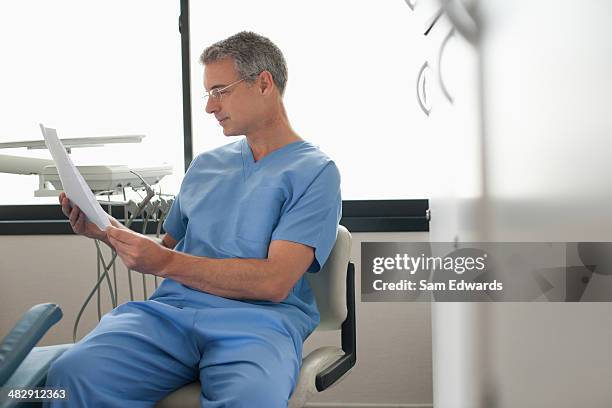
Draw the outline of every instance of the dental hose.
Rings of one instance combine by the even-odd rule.
[[[114,263],[117,256],[117,252],[113,251],[112,257],[108,265],[104,265],[104,260],[102,256],[98,240],[95,240],[97,250],[100,257],[102,257],[102,265],[104,270],[78,312],[73,329],[73,341],[76,342],[77,331],[80,320],[85,309],[96,291],[98,292],[103,279],[107,279],[110,287],[111,299],[114,308],[116,306],[116,302],[110,281],[110,277],[108,275],[109,270]],[[139,177],[145,186],[148,195],[142,200],[137,209],[126,223],[128,229],[133,222],[142,212],[146,206],[154,196],[155,193],[145,180],[138,174],[132,171],[135,174]]]
[[[130,300],[133,302],[134,298],[132,279],[131,271],[128,267],[127,271],[129,290],[130,296]],[[124,209],[124,214],[125,224],[127,225],[129,219],[127,206],[125,206]]]

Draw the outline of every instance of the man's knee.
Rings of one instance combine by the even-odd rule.
[[[51,365],[47,375],[47,384],[56,384],[70,382],[76,379],[85,380],[95,374],[96,367],[99,367],[98,362],[94,361],[91,355],[78,346],[74,346],[65,352]]]

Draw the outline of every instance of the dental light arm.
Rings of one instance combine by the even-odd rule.
[[[138,185],[142,179],[154,186],[164,177],[172,174],[172,166],[164,164],[139,168],[131,168],[125,165],[112,165],[82,165],[76,166],[90,189],[96,194],[121,193],[123,188]],[[33,194],[38,197],[59,195],[63,187],[53,160],[49,160],[22,156],[0,154],[0,173],[7,173],[25,175],[39,175],[39,188]],[[65,138],[59,139],[69,154],[72,148],[96,147],[108,144],[125,143],[140,143],[145,135],[119,135],[113,136],[82,138]],[[31,140],[27,141],[0,143],[0,149],[9,148],[9,149],[24,148],[30,149],[46,149],[44,140]],[[141,176],[135,176],[134,171]]]
[[[24,157],[0,154],[0,172],[3,173],[19,174],[24,175],[41,174],[46,166],[50,166],[54,164],[53,160]]]

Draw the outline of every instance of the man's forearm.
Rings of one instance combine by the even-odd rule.
[[[194,256],[172,250],[168,260],[160,273],[163,278],[170,278],[193,288],[223,297],[239,299],[264,300],[279,302],[285,299],[287,295],[286,290],[273,262],[266,259],[218,259]]]
[[[219,296],[238,299],[265,300],[280,302],[286,298],[296,283],[314,261],[314,248],[304,244],[289,241],[277,240],[270,242],[267,259],[243,259],[239,258],[219,259],[191,255],[165,247],[155,240],[129,230],[109,227],[106,235],[128,269],[172,279],[191,287]],[[169,246],[174,246],[178,242],[167,234],[162,241]]]

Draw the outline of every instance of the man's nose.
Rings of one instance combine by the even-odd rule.
[[[206,113],[207,113],[211,114],[216,112],[219,111],[219,101],[218,101],[211,97],[207,97],[209,98],[206,98],[206,104],[205,109]]]

